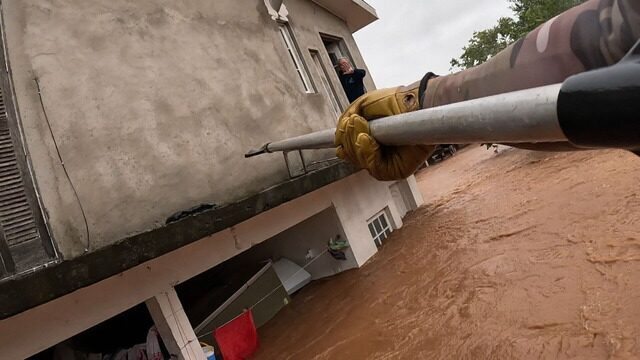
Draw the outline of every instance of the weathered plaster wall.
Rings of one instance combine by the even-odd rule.
[[[66,259],[82,254],[86,240],[80,209],[58,160],[39,100],[34,78],[40,82],[45,109],[62,156],[86,213],[93,250],[128,236],[161,226],[169,215],[201,203],[229,203],[284,180],[287,176],[281,155],[275,154],[245,160],[242,156],[247,149],[271,140],[292,136],[333,126],[335,122],[323,93],[305,94],[291,63],[275,23],[267,14],[262,0],[195,0],[187,2],[144,0],[133,1],[119,0],[3,0],[2,4],[3,20],[17,103],[36,177],[55,240]],[[316,87],[321,85],[307,49],[318,49],[329,67],[319,32],[343,37],[358,66],[365,66],[351,35],[342,21],[308,0],[287,0],[291,25]],[[317,152],[316,157],[329,157],[331,152]],[[366,85],[370,90],[375,87],[368,77]]]

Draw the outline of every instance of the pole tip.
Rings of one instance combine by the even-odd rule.
[[[268,147],[269,143],[266,143],[261,147],[257,149],[252,149],[250,150],[245,154],[244,155],[245,158],[249,158],[252,157],[266,153],[269,153]]]

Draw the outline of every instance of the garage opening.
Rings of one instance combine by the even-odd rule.
[[[145,304],[142,303],[78,334],[29,358],[33,360],[91,360],[114,359],[133,359],[152,358],[148,355],[157,352],[161,354],[163,359],[172,358],[154,326],[154,322]],[[117,296],[116,293],[109,296]]]
[[[276,235],[202,274],[175,287],[186,314],[200,341],[212,343],[217,350],[219,346],[213,334],[216,328],[224,327],[251,309],[254,325],[258,330],[292,301],[296,301],[296,293],[314,280],[334,275],[345,270],[357,267],[357,263],[346,241],[346,237],[338,218],[335,208],[331,207]]]

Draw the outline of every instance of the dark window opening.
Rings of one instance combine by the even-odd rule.
[[[349,52],[347,47],[343,39],[329,35],[321,34],[321,37],[334,69],[339,76],[339,72],[338,61],[341,58],[346,58],[355,66],[353,59]]]
[[[338,62],[342,58],[347,59],[354,69],[358,69],[360,67],[355,62],[348,49],[346,45],[344,40],[338,37],[333,36],[325,34],[321,34],[322,41],[331,61],[334,70],[338,78],[341,79],[341,74]],[[342,84],[342,90],[347,98],[349,98],[348,91],[344,88],[345,84]],[[362,90],[367,91],[366,87],[362,86]],[[361,94],[360,90],[358,94]]]

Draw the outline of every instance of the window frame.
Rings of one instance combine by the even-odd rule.
[[[323,32],[319,32],[318,35],[331,65],[332,65],[337,80],[341,85],[340,75],[340,71],[338,67],[337,60],[342,57],[347,58],[354,68],[358,68],[358,66],[345,39],[342,37]],[[335,45],[339,53],[340,54],[335,54],[336,56],[335,62],[330,53],[329,44]],[[344,96],[341,102],[345,102],[350,104],[343,86],[340,86],[340,97]],[[368,90],[366,85],[363,86],[366,93]]]
[[[386,240],[394,230],[392,225],[388,218],[386,209],[383,209],[367,221],[367,226],[374,242],[378,248],[379,247],[382,246],[383,240]]]
[[[16,105],[14,87],[11,75],[11,67],[7,55],[4,27],[0,25],[0,65],[2,69],[0,73],[0,87],[4,103],[3,116],[9,131],[16,159],[15,163],[19,172],[26,201],[31,212],[31,219],[37,232],[37,237],[17,244],[9,244],[4,230],[0,224],[0,281],[6,281],[21,274],[29,272],[60,260],[60,255],[55,242],[49,231],[42,204],[38,192],[37,185],[34,178],[24,135],[20,121],[19,111]]]
[[[278,22],[279,31],[284,44],[298,77],[302,83],[303,89],[307,94],[313,94],[317,92],[303,57],[303,55],[298,46],[292,29],[288,22]]]
[[[341,104],[337,94],[334,88],[329,79],[329,74],[326,69],[325,65],[323,64],[321,56],[320,51],[316,49],[310,48],[309,50],[311,58],[319,74],[321,84],[326,96],[329,97],[330,106],[334,113],[336,119],[342,114],[343,108]]]

